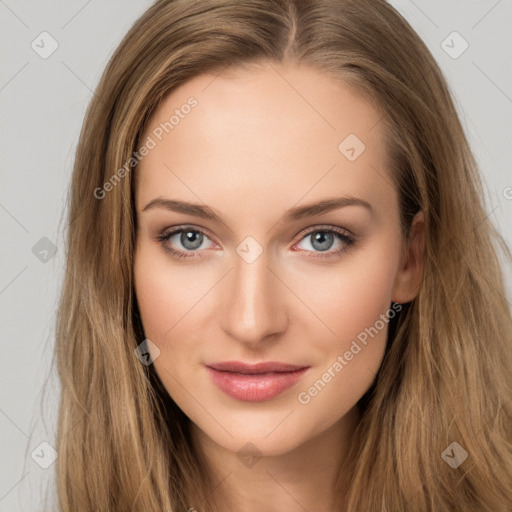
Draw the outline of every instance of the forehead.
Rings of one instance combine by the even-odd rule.
[[[140,162],[137,169],[137,207],[139,211],[150,200],[158,196],[201,202],[223,211],[231,205],[259,214],[263,205],[292,206],[301,201],[308,202],[328,196],[347,194],[384,204],[392,203],[394,193],[388,173],[387,156],[380,113],[369,102],[343,82],[309,67],[272,64],[234,69],[220,73],[197,76],[166,95],[149,120],[141,141],[152,139],[154,146]]]

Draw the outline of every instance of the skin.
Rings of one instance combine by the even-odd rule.
[[[370,104],[342,82],[306,66],[264,63],[257,66],[231,69],[219,75],[199,75],[166,96],[150,118],[142,141],[193,95],[199,103],[142,159],[136,172],[137,243],[134,266],[135,290],[146,335],[161,350],[153,364],[167,391],[192,421],[193,441],[204,456],[217,486],[211,497],[222,510],[266,511],[299,510],[333,511],[333,485],[360,416],[356,404],[370,386],[383,360],[388,324],[306,404],[298,402],[298,394],[308,390],[350,348],[352,341],[390,309],[391,300],[401,303],[413,300],[419,289],[423,243],[423,214],[415,217],[407,252],[402,251],[397,194],[390,179],[381,116]],[[224,394],[212,382],[204,364],[230,360],[250,362],[277,361],[311,366],[298,384],[269,401],[241,402]],[[371,203],[373,211],[354,205],[287,222],[283,214],[291,208],[348,194]],[[196,257],[180,261],[164,250],[165,245],[191,252],[175,233],[166,243],[157,238],[167,228],[183,225],[207,231]],[[157,207],[142,210],[154,198],[166,198],[207,205],[221,217],[222,223]],[[323,253],[310,234],[319,227],[338,227],[353,233],[356,242],[339,255],[334,253],[346,243],[335,235]],[[355,161],[349,161],[337,147],[350,134],[356,134],[367,148]],[[237,253],[237,247],[250,235],[263,251],[251,264]],[[249,442],[257,447],[259,458],[249,467],[236,454]]]

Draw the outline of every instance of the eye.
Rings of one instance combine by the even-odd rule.
[[[197,251],[201,248],[205,248],[203,245],[204,241],[209,239],[209,238],[204,230],[190,226],[179,226],[166,230],[156,238],[161,242],[164,249],[178,259],[184,259],[200,257],[201,256],[197,256]],[[175,249],[174,246],[179,243],[184,249]],[[173,237],[176,240],[172,241]]]
[[[306,247],[306,252],[310,253],[306,257],[315,258],[330,258],[338,256],[346,251],[355,243],[355,239],[347,231],[337,227],[331,226],[317,226],[304,234],[299,243],[293,247],[298,247],[302,241],[306,241],[311,248]],[[336,242],[336,238],[339,244],[337,248],[331,251],[332,247]]]
[[[302,252],[306,252],[308,258],[330,258],[335,257],[346,251],[355,243],[355,239],[347,231],[337,227],[331,226],[317,226],[303,234],[300,242],[292,247],[298,247],[302,241],[308,241],[311,248],[301,249]],[[203,257],[198,254],[204,249],[210,248],[204,246],[205,241],[211,241],[207,234],[203,229],[190,226],[177,226],[172,228],[164,230],[161,234],[157,236],[157,240],[161,243],[165,251],[169,252],[175,259],[185,259],[198,258]],[[337,239],[338,241],[338,248],[331,250]],[[182,249],[176,249],[176,245],[181,245]]]

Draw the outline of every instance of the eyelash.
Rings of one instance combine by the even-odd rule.
[[[356,241],[352,236],[348,235],[346,230],[332,226],[316,226],[303,234],[298,243],[310,235],[317,232],[336,234],[343,243],[342,248],[331,252],[325,251],[327,254],[317,253],[313,251],[302,250],[302,252],[318,254],[314,256],[309,254],[305,257],[319,259],[330,259],[339,256],[349,250]],[[196,255],[203,250],[189,251],[183,251],[177,250],[166,244],[172,236],[178,233],[189,231],[201,234],[210,238],[205,230],[188,225],[183,226],[177,226],[173,228],[165,230],[155,238],[162,244],[164,250],[169,253],[175,258],[179,260],[183,260],[201,257]]]

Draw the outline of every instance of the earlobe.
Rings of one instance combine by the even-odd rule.
[[[411,224],[409,236],[409,240],[406,251],[402,257],[395,281],[392,300],[396,303],[406,303],[411,301],[415,298],[419,291],[421,283],[423,266],[424,246],[424,216],[421,210],[415,216]]]

